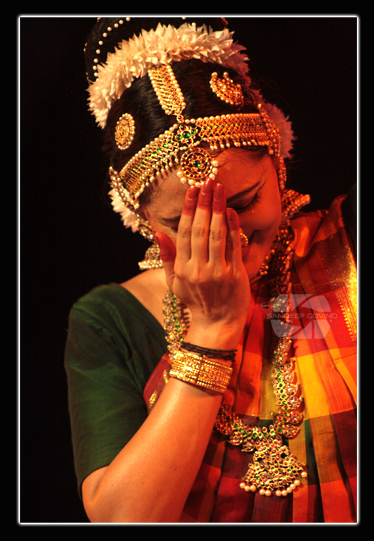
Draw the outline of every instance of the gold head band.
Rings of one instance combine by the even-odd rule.
[[[148,74],[160,104],[166,114],[176,116],[177,123],[139,151],[122,169],[119,173],[111,167],[109,172],[113,188],[124,203],[132,205],[136,210],[139,206],[139,198],[143,191],[161,173],[169,170],[174,164],[179,164],[179,174],[181,182],[199,186],[210,176],[214,178],[217,171],[216,164],[211,155],[201,144],[208,143],[212,151],[232,147],[267,146],[269,153],[279,157],[281,140],[279,131],[271,121],[261,104],[257,105],[259,113],[242,113],[222,115],[195,119],[185,119],[182,114],[185,107],[184,97],[170,65],[163,65],[151,69]],[[239,91],[239,86],[234,84],[225,73],[224,80],[226,84],[218,83],[217,74],[213,74],[211,84],[212,91],[226,101],[230,99],[242,102],[242,95]],[[134,131],[133,124],[129,132],[132,140]],[[122,138],[121,143],[124,147],[127,143]],[[130,121],[127,115],[126,122]]]

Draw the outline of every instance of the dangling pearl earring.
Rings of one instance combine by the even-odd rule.
[[[140,269],[142,270],[162,268],[163,266],[162,261],[160,257],[160,250],[158,245],[155,241],[154,232],[151,226],[147,220],[138,215],[137,216],[137,223],[139,231],[143,237],[153,243],[146,251],[144,259],[138,263]]]

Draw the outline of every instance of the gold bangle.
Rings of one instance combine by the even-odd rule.
[[[170,371],[170,376],[189,383],[222,393],[224,393],[229,383],[232,372],[232,368],[220,363],[212,361],[204,356],[200,356],[186,352],[177,351],[171,358],[172,367]]]

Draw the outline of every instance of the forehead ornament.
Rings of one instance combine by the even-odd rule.
[[[110,175],[113,189],[122,201],[133,206],[135,210],[139,207],[139,197],[146,187],[160,174],[175,165],[179,165],[178,174],[182,183],[199,186],[209,177],[214,178],[217,173],[217,163],[206,149],[200,143],[208,143],[212,150],[245,146],[268,146],[268,153],[280,157],[281,134],[260,104],[258,104],[258,113],[242,113],[221,115],[188,120],[182,115],[186,106],[183,94],[176,79],[172,67],[168,64],[163,64],[149,70],[148,75],[161,107],[167,115],[176,116],[176,123],[168,130],[152,141],[130,159],[119,173],[110,167]],[[240,85],[236,85],[229,77],[224,75],[223,79],[212,77],[211,87],[215,89],[221,99],[242,102],[243,98]],[[125,135],[119,136],[123,145],[131,143],[135,128],[131,122],[123,126],[129,119],[124,120],[122,116],[117,126],[119,132],[125,127]]]

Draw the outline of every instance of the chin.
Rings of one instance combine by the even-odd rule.
[[[250,248],[249,246],[243,250],[242,255],[243,259],[243,263],[248,275],[250,281],[257,275],[260,270],[265,257],[261,258],[259,253],[256,258],[256,255],[250,252],[254,252]]]
[[[245,267],[248,275],[249,281],[253,280],[258,274],[261,268],[261,265],[263,264],[257,265],[252,264],[254,263],[247,263],[246,265],[245,263]]]

